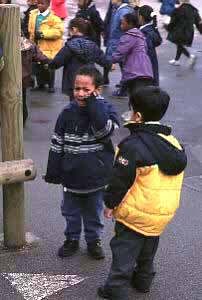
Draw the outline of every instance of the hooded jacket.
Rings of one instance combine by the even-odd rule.
[[[178,45],[180,45],[191,46],[193,41],[194,35],[194,24],[200,31],[201,18],[197,9],[193,5],[186,3],[184,3],[175,9],[172,14],[170,22],[167,27],[168,33],[169,31],[167,39],[172,42]]]
[[[59,68],[64,66],[62,84],[62,92],[67,95],[71,96],[73,90],[73,86],[75,75],[78,69],[82,66],[91,64],[92,66],[96,63],[102,66],[110,66],[110,62],[106,58],[103,52],[96,44],[96,43],[91,40],[85,36],[73,36],[68,40],[64,46],[50,63],[50,68]]]
[[[162,41],[162,40],[161,36],[157,28],[154,28],[153,24],[145,24],[144,26],[140,27],[141,32],[145,35],[146,39],[147,47],[147,52],[152,64],[153,76],[154,78],[153,83],[155,86],[159,86],[159,73],[158,60],[156,50],[155,48],[161,45]]]
[[[179,204],[184,172],[187,162],[187,158],[185,153],[179,143],[171,134],[171,128],[158,124],[141,124],[129,123],[126,125],[130,130],[132,134],[120,143],[114,166],[113,175],[105,195],[105,203],[107,207],[114,209],[114,216],[116,220],[133,230],[147,236],[159,236],[163,231],[166,226],[172,219]]]
[[[108,57],[111,58],[111,57],[113,53],[116,49],[118,45],[120,39],[123,34],[123,33],[121,29],[121,23],[123,16],[129,13],[134,13],[134,9],[131,7],[126,3],[122,3],[119,7],[114,7],[111,18],[109,35],[108,38],[106,46],[107,46],[106,52]]]
[[[64,30],[64,25],[62,20],[51,12],[41,23],[39,29],[39,31],[43,34],[44,38],[37,41],[37,45],[39,48],[43,53],[45,55],[50,59],[52,59],[61,48],[62,46],[62,38]],[[30,40],[34,43],[35,43],[35,31],[36,19],[39,11],[40,10],[36,9],[30,12],[29,20],[29,24],[28,28],[30,36]]]
[[[112,56],[112,63],[122,63],[122,81],[126,81],[138,78],[153,78],[153,72],[151,62],[149,57],[147,53],[147,49],[146,40],[144,34],[139,30],[134,28],[127,31],[121,38],[116,50]]]

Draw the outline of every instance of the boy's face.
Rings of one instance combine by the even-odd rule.
[[[125,32],[129,30],[129,26],[125,18],[123,16],[123,19],[121,21],[121,29],[124,33]]]
[[[100,94],[100,87],[98,88],[97,89],[93,81],[93,80],[94,79],[89,76],[85,75],[77,75],[75,80],[74,87],[74,98],[80,107],[85,107],[87,104],[85,99],[92,95],[96,96]]]
[[[46,0],[38,0],[38,2],[37,6],[40,12],[42,13],[47,10],[49,6],[49,2]]]

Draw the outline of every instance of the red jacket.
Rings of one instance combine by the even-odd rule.
[[[65,0],[51,0],[51,8],[55,15],[61,18],[61,19],[65,19],[66,18],[68,14],[67,13],[67,9],[65,5]]]

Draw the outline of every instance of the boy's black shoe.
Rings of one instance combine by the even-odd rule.
[[[146,293],[150,292],[150,287],[152,283],[153,279],[155,275],[155,272],[149,276],[144,276],[135,271],[134,271],[132,275],[131,282],[131,286],[137,290],[137,291],[142,293]]]
[[[61,257],[68,257],[73,255],[78,251],[79,247],[79,241],[77,240],[66,240],[63,245],[59,248],[58,252],[58,256]]]
[[[128,296],[126,291],[124,289],[116,288],[110,288],[103,286],[102,286],[98,288],[97,293],[99,297],[104,299],[121,300],[128,300]]]
[[[93,258],[96,259],[104,259],[105,257],[104,252],[101,246],[101,242],[98,238],[97,240],[90,242],[87,243],[87,247],[88,255]]]

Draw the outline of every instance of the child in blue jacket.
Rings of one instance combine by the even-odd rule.
[[[90,23],[82,18],[75,18],[70,21],[69,26],[69,33],[70,37],[63,48],[61,49],[50,63],[49,66],[51,68],[56,69],[64,66],[63,72],[62,87],[62,92],[70,97],[70,100],[73,100],[74,96],[73,92],[75,75],[78,69],[82,66],[90,64],[93,65],[96,63],[102,66],[106,66],[110,68],[111,64],[109,60],[107,60],[103,52],[91,38],[92,27]]]
[[[157,18],[154,12],[152,7],[148,5],[144,5],[139,8],[139,22],[141,26],[140,27],[141,32],[145,35],[147,44],[148,51],[147,52],[152,64],[153,73],[154,77],[153,81],[153,85],[158,86],[159,86],[159,73],[158,60],[156,50],[155,48],[161,45],[162,41],[162,39],[157,27]]]
[[[65,233],[66,239],[63,245],[59,248],[58,255],[61,257],[71,256],[78,250],[83,221],[88,253],[93,259],[101,259],[105,257],[101,245],[101,235],[103,228],[102,214],[103,210],[103,193],[104,187],[108,184],[112,169],[114,152],[111,137],[115,127],[119,125],[118,117],[113,107],[100,96],[102,81],[102,77],[99,71],[91,66],[83,66],[76,74],[74,88],[74,101],[70,102],[59,115],[52,138],[48,162],[47,173],[45,177],[45,182],[63,185],[64,196],[61,207],[62,213],[66,220],[66,226]]]

